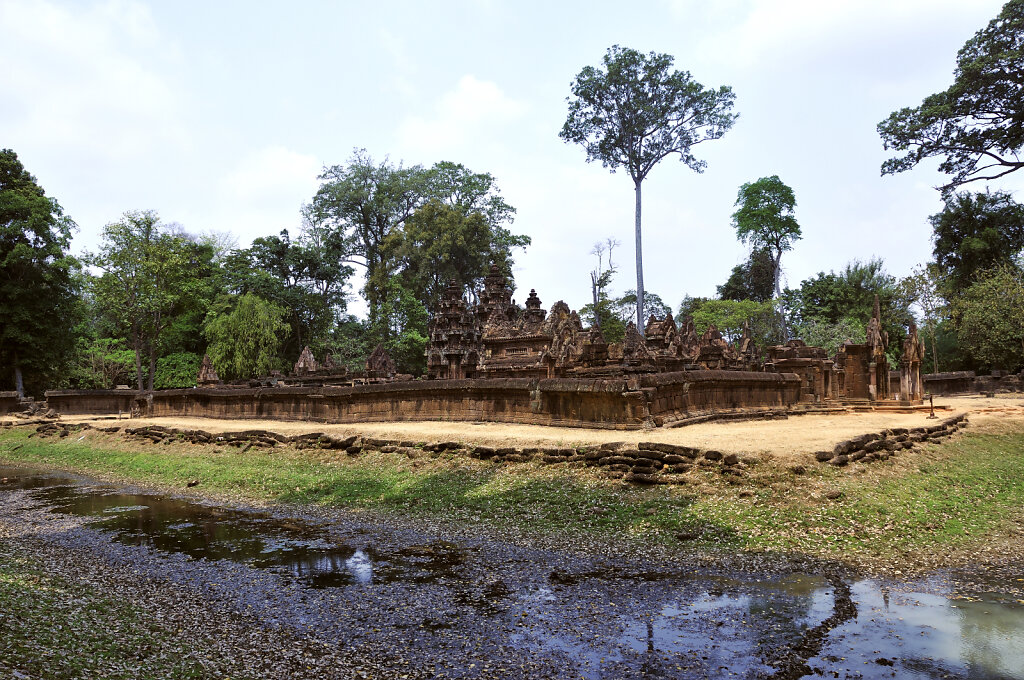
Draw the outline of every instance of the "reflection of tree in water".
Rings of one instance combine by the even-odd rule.
[[[816,605],[824,598],[829,598],[823,581],[808,576],[806,585],[800,581],[780,582],[774,586],[770,582],[752,591],[747,622],[756,638],[757,655],[768,666],[779,669],[793,656],[793,649],[801,640],[808,628],[816,622],[811,620]]]
[[[849,584],[837,577],[829,576],[828,580],[832,586],[834,606],[831,615],[816,626],[806,629],[803,634],[792,647],[786,646],[778,648],[781,653],[778,659],[768,663],[777,670],[769,677],[775,680],[796,680],[812,673],[811,669],[806,662],[811,658],[818,655],[829,634],[833,629],[846,622],[855,619],[857,615],[857,608],[852,598]]]

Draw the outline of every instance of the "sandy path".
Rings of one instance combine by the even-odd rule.
[[[831,448],[838,442],[860,434],[896,427],[913,427],[931,424],[924,413],[851,412],[842,414],[794,416],[786,420],[707,423],[678,428],[643,431],[619,431],[495,423],[444,422],[433,421],[351,424],[338,424],[269,420],[189,418],[140,418],[119,422],[136,426],[152,424],[217,432],[264,429],[289,435],[316,432],[346,435],[355,434],[381,438],[421,441],[454,440],[467,443],[497,446],[567,446],[622,441],[626,442],[655,441],[744,453],[765,453],[785,458]],[[1024,421],[1024,395],[1008,395],[991,398],[978,396],[944,397],[936,400],[936,405],[950,409],[939,413],[943,418],[964,412],[969,413],[974,424],[1009,419]],[[65,421],[111,425],[110,419],[64,416]]]

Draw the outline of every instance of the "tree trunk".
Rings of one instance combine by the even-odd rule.
[[[931,334],[932,341],[933,361],[934,373],[938,374],[937,345],[936,334],[934,325],[932,325]]]
[[[641,181],[635,181],[635,236],[636,258],[637,288],[636,292],[637,300],[636,304],[637,314],[637,329],[642,337],[645,331],[643,274],[642,261],[641,218]]]
[[[15,387],[17,394],[19,398],[24,398],[24,386],[22,373],[16,351],[13,356],[13,364]]]
[[[156,342],[151,342],[149,349],[149,364],[148,387],[148,391],[152,392],[154,388],[156,365]]]
[[[600,330],[601,325],[599,315],[599,302],[598,285],[599,273],[591,272],[594,318],[594,326]]]
[[[142,373],[142,352],[140,332],[137,329],[133,331],[133,348],[135,352],[136,375],[137,381],[137,388],[140,392],[144,390],[144,385]]]
[[[779,321],[783,344],[788,340],[788,329],[786,323],[784,312],[781,307],[781,289],[780,285],[781,275],[781,250],[777,250],[774,259],[774,281],[775,297],[778,307]]]

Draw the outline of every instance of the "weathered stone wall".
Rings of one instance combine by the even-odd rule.
[[[16,391],[5,391],[0,393],[0,414],[5,414],[21,410],[19,399]]]
[[[970,393],[1005,392],[1018,392],[1024,390],[1024,376],[999,372],[986,376],[977,376],[974,371],[960,371],[934,374],[928,374],[923,376],[925,392],[936,395],[944,395]]]
[[[667,422],[693,414],[735,409],[785,407],[793,405],[800,401],[800,378],[794,374],[784,374],[734,371],[692,371],[644,375],[640,381],[641,390],[650,391],[650,412],[652,417],[662,418]]]
[[[133,390],[58,390],[45,392],[48,407],[54,409],[62,414],[105,414],[130,413],[136,397],[141,394]]]
[[[649,375],[624,379],[553,379],[534,381],[528,379],[416,381],[348,387],[288,387],[243,389],[201,388],[159,391],[141,399],[147,415],[299,420],[341,423],[424,420],[480,421],[626,429],[636,429],[653,422],[659,424],[695,414],[725,410],[787,407],[800,401],[800,381],[795,375],[726,371],[697,371]],[[46,393],[51,407],[63,413],[112,413],[129,410],[138,393],[121,391],[65,391]]]
[[[181,415],[240,418],[308,420],[339,423],[426,420],[483,421],[558,425],[583,425],[616,428],[640,427],[647,416],[641,394],[632,400],[625,394],[625,380],[553,380],[531,381],[526,379],[468,380],[418,381],[348,387],[246,389],[201,389],[169,390],[154,393],[148,414],[155,416]]]

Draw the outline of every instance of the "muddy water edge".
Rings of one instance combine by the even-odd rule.
[[[749,570],[591,556],[535,549],[484,538],[458,539],[375,524],[341,511],[325,518],[211,504],[20,467],[0,467],[0,524],[11,541],[23,536],[102,564],[129,565],[139,576],[193,591],[225,610],[242,612],[267,626],[296,632],[326,644],[402,660],[385,677],[415,670],[442,677],[533,677],[950,678],[1024,678],[1024,566],[995,575],[945,571],[908,580],[861,577],[836,565],[805,562],[799,567]]]

